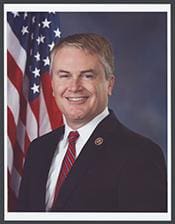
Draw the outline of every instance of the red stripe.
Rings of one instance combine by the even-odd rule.
[[[20,97],[20,115],[19,113],[20,119],[22,120],[24,127],[26,124],[26,120],[27,106],[27,102],[25,98],[21,92]]]
[[[19,145],[16,139],[16,127],[13,115],[10,109],[8,107],[8,132],[9,138],[11,142],[13,150],[14,158],[14,165],[17,170],[21,176],[22,173],[23,163],[24,156],[22,150],[21,150]]]
[[[43,91],[45,101],[47,109],[48,114],[49,116],[50,122],[52,129],[54,129],[62,125],[63,124],[62,115],[59,109],[56,104],[55,100],[52,93],[51,81],[51,77],[50,77],[49,73],[44,73],[46,74],[43,74],[41,79]]]
[[[16,88],[20,95],[22,89],[23,81],[23,74],[19,67],[16,63],[15,61],[9,52],[7,52],[7,64],[8,64],[7,68],[8,76],[11,81]]]
[[[63,168],[65,171],[66,169],[66,173],[67,175],[70,170],[73,164],[72,162],[72,165],[67,157],[66,156]]]
[[[25,138],[25,143],[24,150],[25,156],[27,152],[30,144],[30,140],[26,131]]]
[[[73,156],[71,152],[70,145],[69,148],[67,151],[67,156],[70,160],[72,164],[74,163],[75,159]]]
[[[14,148],[14,153],[15,151],[14,156],[14,165],[19,174],[22,176],[23,172],[23,166],[24,154],[22,152],[18,143],[17,142]]]
[[[8,106],[8,116],[7,114],[8,118],[8,134],[11,141],[12,146],[14,146],[16,142],[16,127],[13,115],[10,109],[9,108]]]

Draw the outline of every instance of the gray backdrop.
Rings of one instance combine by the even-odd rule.
[[[167,104],[167,72],[166,74],[167,66],[166,61],[167,57],[166,52],[167,48],[166,43],[166,21],[167,23],[166,13],[157,12],[153,13],[147,12],[138,13],[130,12],[120,13],[116,12],[110,13],[104,12],[96,13],[73,12],[69,13],[60,13],[60,24],[63,37],[78,32],[95,32],[104,35],[112,44],[116,58],[116,73],[117,81],[113,92],[113,96],[110,99],[110,108],[112,108],[118,117],[120,121],[131,129],[144,135],[150,138],[161,146],[166,159],[167,141]]]

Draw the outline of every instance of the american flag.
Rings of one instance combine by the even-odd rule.
[[[8,211],[15,211],[15,207],[18,196],[20,183],[23,172],[23,167],[28,147],[31,141],[37,137],[42,135],[62,125],[62,118],[61,113],[57,107],[54,99],[52,93],[49,70],[49,63],[50,65],[49,55],[55,43],[59,41],[61,37],[61,33],[59,23],[59,14],[55,12],[7,12],[7,76],[7,101],[8,107],[7,111],[8,135],[7,143],[8,167]]]

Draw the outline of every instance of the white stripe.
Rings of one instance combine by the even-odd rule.
[[[44,98],[44,96],[42,87],[41,85],[40,94],[40,119],[39,124],[40,122],[39,127],[40,125],[39,134],[40,136],[46,133],[47,133],[52,130],[51,127],[49,118],[47,110],[46,105]]]
[[[21,177],[17,170],[16,171],[15,167],[13,167],[12,175],[11,176],[11,180],[12,186],[11,186],[13,190],[15,193],[16,197],[18,197],[19,190],[21,179]]]
[[[65,164],[67,171],[67,173],[66,175],[65,170],[63,170],[64,173],[67,177],[67,175],[68,174],[70,170],[65,160]],[[60,171],[60,173],[61,173],[61,172]]]
[[[76,159],[76,156],[75,156],[69,146],[69,151],[71,154],[74,160]],[[75,146],[74,145],[74,147],[75,147]]]
[[[24,49],[20,44],[19,40],[17,38],[14,34],[9,24],[7,22],[7,47],[10,53],[15,60],[16,62],[20,68],[23,74],[24,74],[26,62],[26,53]]]
[[[71,161],[69,156],[67,154],[67,158],[69,162],[71,167],[70,167],[69,171],[73,165],[72,161]],[[66,159],[65,161],[65,162],[67,166]],[[69,151],[70,151],[70,150],[69,149]]]
[[[9,107],[13,114],[15,120],[15,124],[17,125],[19,117],[19,108],[20,102],[19,95],[17,90],[8,78],[7,83],[7,92],[8,90],[7,99],[7,103]]]
[[[7,161],[8,165],[7,163],[9,171],[11,173],[12,172],[13,162],[14,157],[13,152],[12,145],[10,140],[8,136],[7,138],[7,147],[8,153],[7,151],[8,158],[7,156],[8,162]]]
[[[37,137],[38,137],[37,126],[37,121],[34,114],[33,113],[29,104],[28,102],[27,107],[27,111],[26,130],[28,134],[29,138],[30,142],[31,141]]]

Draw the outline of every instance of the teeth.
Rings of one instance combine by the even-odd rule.
[[[68,97],[67,99],[70,101],[79,101],[85,98],[83,97]]]

